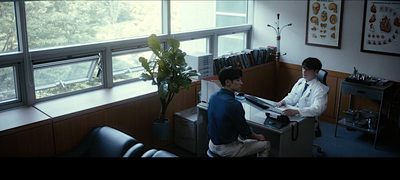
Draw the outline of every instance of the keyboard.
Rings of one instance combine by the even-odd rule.
[[[245,94],[245,96],[244,94],[246,100],[262,108],[263,109],[267,109],[272,105],[270,105],[267,103],[261,100],[254,96]]]

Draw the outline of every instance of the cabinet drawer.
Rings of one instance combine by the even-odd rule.
[[[187,120],[187,119],[177,116],[175,116],[175,143],[176,145],[185,149],[193,153],[196,153],[197,131],[197,126],[195,122]]]
[[[344,93],[359,96],[368,98],[376,100],[380,100],[382,99],[383,91],[376,89],[365,87],[355,86],[347,84],[343,84],[342,82],[342,93]]]

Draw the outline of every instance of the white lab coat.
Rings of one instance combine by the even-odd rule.
[[[302,94],[306,81],[304,78],[300,78],[292,88],[291,91],[283,100],[285,100],[286,104],[294,106],[297,108],[301,116],[306,117],[314,117],[319,116],[326,110],[328,98],[327,94],[327,90],[322,83],[315,78],[308,82],[309,85],[304,93]]]

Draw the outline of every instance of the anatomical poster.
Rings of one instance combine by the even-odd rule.
[[[395,55],[400,56],[400,3],[399,1],[376,1],[365,0],[363,30],[362,38],[361,51],[366,52],[371,52],[385,54]]]
[[[343,0],[308,0],[307,18],[306,43],[308,45],[325,46],[327,47],[340,48],[340,41],[342,16],[342,10]]]

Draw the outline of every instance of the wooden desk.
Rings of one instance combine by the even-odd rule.
[[[298,116],[289,117],[291,121],[295,121],[299,123],[298,134],[297,140],[293,141],[292,138],[292,125],[296,126],[296,123],[291,123],[291,125],[278,129],[268,125],[263,125],[266,118],[265,114],[266,110],[260,108],[245,100],[239,100],[242,102],[248,124],[253,128],[254,132],[264,135],[271,145],[270,157],[312,157],[312,147],[315,136],[314,127],[314,118],[305,118]],[[200,157],[205,156],[208,148],[208,144],[209,140],[208,135],[208,117],[207,112],[208,104],[204,103],[200,103],[196,106],[198,107],[197,138],[197,156]],[[297,128],[294,128],[294,136],[296,136]],[[268,100],[262,99],[267,102],[274,102]]]

